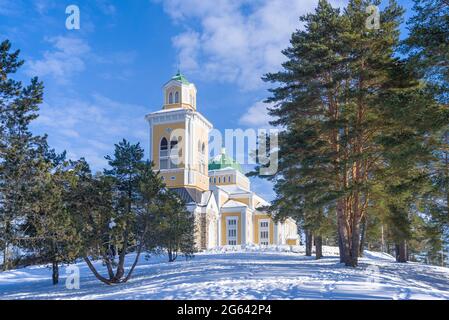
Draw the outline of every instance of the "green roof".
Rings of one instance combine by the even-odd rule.
[[[178,73],[170,79],[172,80],[179,81],[184,84],[190,84],[190,83],[183,74],[179,73],[181,72],[179,70]]]
[[[228,168],[232,168],[237,170],[244,174],[240,164],[230,157],[227,156],[224,150],[223,150],[221,154],[212,159],[209,163],[208,168],[209,171],[214,170],[218,170]]]

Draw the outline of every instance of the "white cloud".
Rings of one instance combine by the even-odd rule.
[[[315,8],[317,0],[218,0],[214,1],[194,0],[163,0],[163,6],[174,22],[186,26],[186,31],[176,36],[172,39],[174,46],[177,50],[183,71],[196,74],[210,80],[234,83],[244,90],[260,89],[264,86],[261,78],[265,73],[279,70],[284,59],[280,51],[287,47],[292,33],[300,27],[299,16],[311,11]]]
[[[99,75],[105,79],[118,79],[125,80],[129,78],[133,73],[130,67],[136,60],[137,56],[137,52],[133,51],[127,51],[109,52],[102,54],[94,53],[88,42],[82,38],[57,36],[58,37],[47,38],[44,40],[51,45],[51,49],[44,52],[42,58],[28,60],[26,72],[28,76],[50,77],[54,78],[59,84],[68,84],[73,76],[84,71],[88,63],[95,64],[95,67],[102,65],[127,66],[127,68],[113,68],[113,72],[109,66],[104,72],[98,72]]]
[[[267,107],[270,107],[270,104],[264,103],[263,101],[259,101],[250,107],[239,119],[239,123],[246,126],[254,128],[267,128],[271,127],[269,123],[273,119],[268,113]]]
[[[58,37],[47,38],[46,41],[52,45],[52,50],[45,51],[42,59],[34,60],[30,60],[27,65],[28,67],[26,71],[28,75],[33,76],[37,75],[41,77],[50,76],[57,80],[60,83],[67,83],[72,76],[84,70],[85,68],[85,60],[91,49],[87,42],[79,38],[58,36]]]
[[[133,142],[143,142],[142,147],[146,147],[148,137],[147,132],[147,124],[143,118],[148,108],[138,105],[128,104],[113,100],[95,92],[89,97],[82,100],[76,98],[58,97],[53,97],[41,106],[40,115],[33,123],[33,129],[38,133],[48,133],[50,145],[59,151],[66,150],[70,158],[75,159],[85,157],[94,170],[100,170],[108,164],[104,156],[113,152],[114,144],[124,138]]]
[[[107,15],[112,16],[116,14],[116,7],[113,5],[107,0],[98,0],[96,1],[97,5],[103,14]]]

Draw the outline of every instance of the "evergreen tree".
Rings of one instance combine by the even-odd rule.
[[[28,205],[24,200],[32,185],[35,160],[38,155],[42,145],[46,143],[45,137],[35,136],[29,131],[29,125],[38,115],[39,106],[43,98],[43,84],[37,78],[33,78],[28,86],[24,86],[22,82],[10,78],[24,63],[19,57],[19,51],[11,52],[11,43],[7,40],[0,43],[0,245],[3,255],[3,270],[9,269],[12,265],[11,251],[17,244],[17,238],[22,236],[19,232]]]
[[[90,269],[99,280],[107,284],[121,283],[129,280],[139,260],[142,251],[146,249],[150,250],[156,245],[147,241],[149,232],[155,229],[156,218],[159,198],[163,189],[162,181],[152,169],[152,164],[143,160],[143,151],[139,144],[133,145],[124,140],[115,146],[114,156],[107,156],[111,169],[105,170],[103,175],[92,176],[87,163],[81,161],[75,165],[76,178],[73,183],[71,193],[71,213],[75,220],[74,222],[81,237],[82,256]],[[108,277],[102,276],[96,269],[90,259],[101,259],[107,267]],[[135,252],[134,262],[125,275],[125,258],[127,253]]]
[[[390,178],[385,173],[386,169],[400,177],[400,167],[391,167],[392,146],[385,137],[397,137],[403,149],[403,159],[413,168],[425,162],[431,148],[429,144],[421,147],[424,151],[411,157],[409,152],[425,139],[426,135],[440,127],[444,120],[433,126],[428,118],[441,119],[441,114],[417,81],[413,73],[405,72],[404,63],[393,56],[398,45],[399,25],[402,11],[393,0],[380,14],[380,30],[367,30],[365,26],[368,16],[366,8],[370,5],[378,5],[378,1],[351,0],[342,14],[323,0],[319,2],[316,12],[300,18],[305,24],[304,30],[299,30],[292,35],[291,47],[283,51],[289,60],[283,64],[284,71],[267,75],[264,80],[284,84],[272,90],[273,95],[268,101],[276,104],[269,113],[277,119],[273,124],[282,126],[284,130],[280,138],[279,172],[273,178],[281,192],[280,198],[284,201],[296,193],[297,207],[311,215],[335,209],[337,218],[338,238],[341,261],[350,266],[356,266],[361,252],[364,239],[363,221],[367,221],[371,206],[378,205],[372,200],[378,182]],[[411,129],[418,115],[422,115],[423,109],[427,113],[416,130]],[[407,211],[410,207],[410,198],[405,197],[402,208]],[[390,207],[397,219],[399,211]]]
[[[160,245],[167,250],[169,262],[174,262],[177,258],[179,253],[183,253],[186,258],[192,257],[195,250],[194,244],[195,234],[195,222],[193,213],[188,211],[185,204],[177,194],[169,190],[161,197],[161,205],[159,213],[160,216],[158,233]]]
[[[428,83],[435,98],[445,110],[449,110],[449,18],[449,3],[444,0],[415,0],[414,10],[415,14],[408,22],[410,32],[408,37],[403,44],[403,52],[409,56],[408,61],[409,67],[418,73],[421,79]],[[449,130],[447,125],[434,135],[441,145],[434,153],[436,158],[431,165],[429,172],[434,189],[426,195],[426,203],[423,207],[432,220],[439,224],[441,232],[440,239],[446,239],[448,234],[449,214]]]
[[[443,101],[448,102],[449,76],[449,3],[445,0],[414,0],[414,5],[413,9],[415,14],[408,22],[409,31],[409,36],[404,42],[403,51],[408,54],[411,67],[419,72],[421,78],[425,79],[433,84],[437,90],[439,101]]]
[[[72,173],[65,160],[65,154],[57,155],[52,151],[46,153],[46,157],[35,164],[35,173],[33,177],[33,185],[24,199],[28,204],[25,223],[22,227],[24,237],[18,242],[21,248],[31,250],[32,253],[40,263],[51,263],[52,267],[52,276],[53,284],[57,284],[59,280],[59,265],[62,263],[70,263],[75,261],[79,256],[79,238],[71,219],[66,200],[67,196],[69,183]]]

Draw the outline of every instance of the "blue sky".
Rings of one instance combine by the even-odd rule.
[[[12,41],[14,48],[20,48],[26,63],[17,76],[25,81],[36,74],[45,82],[45,101],[41,108],[40,117],[32,126],[33,131],[40,134],[48,133],[50,145],[59,151],[66,150],[70,159],[85,157],[96,171],[107,165],[104,156],[112,152],[114,144],[123,138],[140,143],[147,149],[148,143],[147,125],[143,115],[160,109],[162,104],[162,86],[177,70],[178,65],[189,80],[196,84],[198,91],[198,108],[220,131],[229,128],[257,128],[266,126],[268,119],[263,101],[267,96],[267,86],[259,79],[264,73],[278,70],[283,58],[279,52],[287,46],[290,35],[299,26],[298,17],[314,8],[317,0],[135,0],[129,1],[115,0],[56,0],[0,0],[0,42],[6,38]],[[81,30],[67,30],[65,8],[72,4],[78,5],[81,13]],[[253,189],[270,200],[273,195],[271,186],[267,181],[253,180]],[[411,14],[412,1],[400,0],[400,4],[407,10],[407,16]],[[334,5],[342,5],[345,0],[333,0]]]

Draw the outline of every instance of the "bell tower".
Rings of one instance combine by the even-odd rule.
[[[175,109],[180,108],[187,109],[196,110],[196,93],[197,93],[195,85],[191,83],[178,71],[176,75],[171,78],[171,80],[166,83],[163,88],[164,92],[164,104],[163,109]]]
[[[166,185],[170,188],[194,188],[200,191],[209,191],[208,162],[208,138],[212,125],[196,108],[196,95],[197,91],[195,85],[187,80],[184,75],[179,72],[163,86],[163,105],[161,110],[148,114],[146,118],[150,127],[150,160],[153,161],[155,170],[159,171]]]

